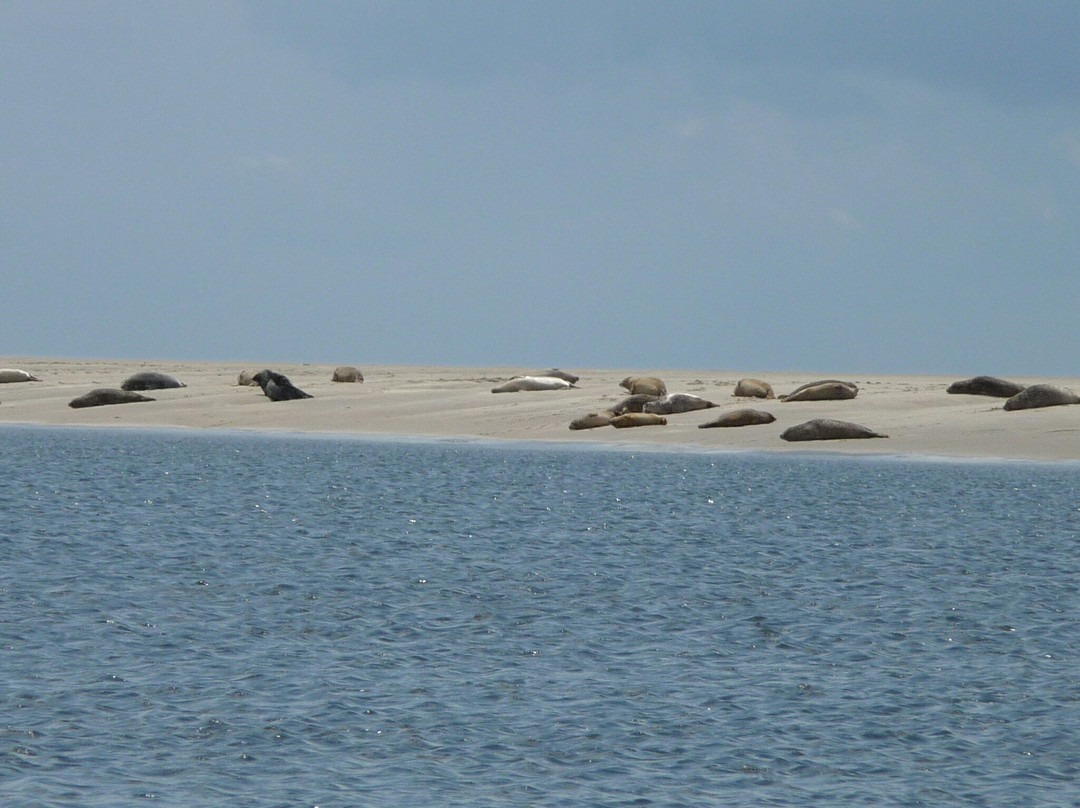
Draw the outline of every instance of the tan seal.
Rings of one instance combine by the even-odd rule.
[[[769,383],[757,379],[747,378],[743,378],[737,382],[734,394],[737,397],[750,397],[766,399],[774,399],[775,395],[773,389]]]
[[[616,428],[624,428],[655,425],[667,425],[667,419],[660,415],[652,413],[627,413],[610,418],[610,425]]]
[[[573,420],[569,426],[569,430],[583,430],[596,428],[610,425],[611,420],[615,414],[610,410],[601,410],[603,411],[589,413]]]
[[[835,380],[823,380],[801,386],[791,393],[780,397],[781,401],[788,402],[834,400],[844,400],[856,398],[858,387],[850,382]]]
[[[365,380],[360,370],[353,366],[339,366],[333,371],[332,378],[332,382],[351,383],[361,383]]]
[[[761,425],[774,422],[776,418],[769,412],[747,408],[726,412],[712,420],[698,425],[698,428],[731,427],[737,427],[751,425]]]
[[[632,394],[648,394],[658,396],[663,396],[667,394],[667,389],[665,384],[661,379],[654,377],[628,377],[620,382],[620,386],[626,389]]]

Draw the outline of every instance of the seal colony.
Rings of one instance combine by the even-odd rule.
[[[712,450],[821,451],[1080,459],[1080,399],[1080,378],[989,377],[1009,384],[987,383],[979,377],[808,374],[683,370],[585,369],[543,364],[508,367],[364,366],[362,383],[334,382],[335,369],[360,365],[254,362],[214,363],[47,359],[0,357],[0,368],[16,369],[41,381],[0,385],[0,422],[126,426],[168,426],[575,442],[685,446]],[[848,422],[889,438],[868,440],[834,430],[825,441],[790,441],[780,438],[785,431],[817,419]],[[186,386],[135,391],[152,401],[129,400],[100,390],[120,390],[125,380],[163,374]],[[509,395],[491,395],[491,389],[525,377],[560,380]],[[265,369],[286,379],[291,388],[269,377],[265,387],[241,385]],[[627,413],[659,417],[619,421],[658,428],[643,429],[612,425],[612,420]],[[795,392],[823,386],[841,397],[804,398]],[[638,379],[649,379],[651,392],[630,392]],[[70,406],[70,402],[83,397],[95,406]],[[113,403],[140,403],[139,407],[114,407]]]

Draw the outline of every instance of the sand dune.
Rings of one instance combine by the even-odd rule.
[[[363,383],[336,383],[330,380],[336,365],[281,363],[270,361],[208,362],[109,360],[0,357],[0,367],[27,370],[42,381],[0,385],[0,422],[59,425],[212,428],[548,441],[694,447],[702,449],[784,452],[829,451],[856,453],[1051,460],[1080,459],[1080,405],[1006,412],[1001,398],[945,394],[949,384],[963,377],[817,372],[565,368],[581,376],[574,389],[493,395],[491,387],[535,367],[463,367],[355,364],[363,371]],[[661,377],[670,392],[691,393],[717,403],[717,408],[670,415],[666,426],[572,431],[567,426],[575,417],[616,404],[628,394],[618,384],[624,377],[645,375]],[[145,392],[155,401],[72,410],[68,402],[97,387],[119,387],[127,376],[147,369],[174,375],[188,387]],[[785,402],[733,397],[735,385],[744,376],[767,380],[779,396],[816,379],[841,378],[858,384],[857,398],[840,401]],[[789,444],[778,437],[786,428],[813,418],[831,418],[859,423],[890,436],[887,440]],[[236,385],[239,372],[267,367],[285,375],[314,397],[308,400],[272,402],[256,387]],[[765,410],[777,416],[772,424],[722,429],[698,429],[698,424],[715,418],[724,411],[749,407]],[[1009,377],[1023,384],[1052,383],[1080,391],[1080,378]]]

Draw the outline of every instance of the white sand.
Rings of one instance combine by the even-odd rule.
[[[330,380],[334,365],[277,363],[272,361],[207,362],[61,359],[26,357],[0,358],[0,367],[23,369],[39,377],[42,382],[0,384],[0,422],[56,425],[215,428],[385,435],[457,437],[692,447],[711,450],[808,451],[1052,460],[1080,460],[1080,405],[1006,412],[1001,398],[945,394],[948,384],[966,376],[927,376],[817,372],[564,368],[582,377],[574,390],[492,394],[490,388],[514,375],[544,369],[535,367],[370,366],[352,362],[363,371],[364,383],[335,383]],[[668,416],[667,426],[571,431],[567,426],[575,417],[615,404],[628,394],[618,384],[624,377],[660,376],[670,392],[692,393],[718,403],[717,408]],[[97,387],[118,387],[127,376],[146,369],[167,373],[188,384],[186,388],[150,391],[153,402],[71,409],[70,400]],[[747,376],[769,382],[779,396],[808,381],[838,377],[858,384],[858,397],[847,401],[803,402],[734,398],[736,381]],[[822,417],[856,422],[889,435],[888,439],[787,443],[778,437],[787,426]],[[272,367],[315,397],[309,400],[271,402],[257,387],[237,386],[239,372]],[[698,429],[698,425],[728,410],[748,407],[769,411],[778,418],[773,424],[733,428]],[[1080,392],[1080,378],[1009,378],[1023,384],[1054,383]]]

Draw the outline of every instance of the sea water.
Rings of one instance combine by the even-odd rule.
[[[652,806],[1079,805],[1080,795],[1080,465],[728,454],[176,431],[3,427],[0,497],[0,804],[17,806]]]

